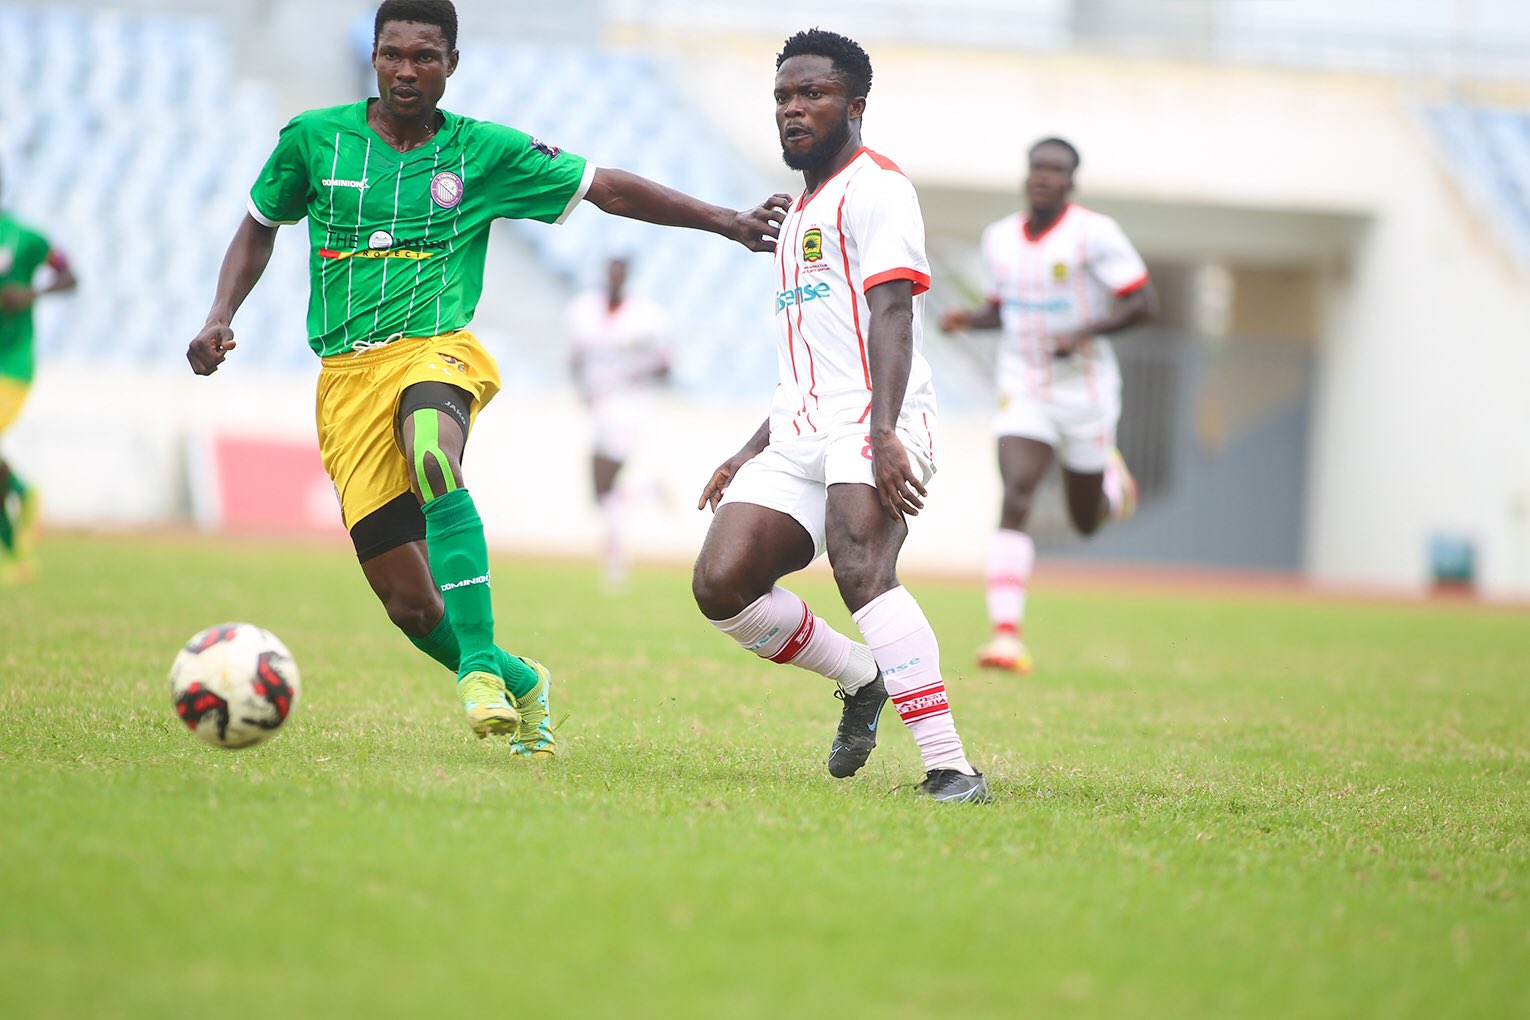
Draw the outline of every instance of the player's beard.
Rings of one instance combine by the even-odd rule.
[[[818,139],[805,152],[793,153],[782,144],[782,159],[789,168],[799,171],[810,171],[820,169],[836,156],[849,140],[850,134],[850,121],[847,113],[840,124],[829,134]]]

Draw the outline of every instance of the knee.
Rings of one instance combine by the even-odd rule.
[[[701,556],[693,568],[692,593],[698,607],[705,617],[714,621],[728,619],[743,611],[759,594],[751,595],[739,563],[713,557]]]
[[[881,562],[878,558],[867,555],[863,549],[839,555],[833,563],[834,579],[843,600],[847,606],[860,607],[898,584],[892,564]]]
[[[438,593],[433,590],[395,591],[381,598],[384,608],[391,622],[401,631],[408,635],[423,637],[427,635],[439,624],[445,610]]]
[[[1022,530],[1028,519],[1032,506],[1032,496],[1029,491],[1007,490],[1004,495],[1001,507],[1001,526],[1010,530]]]

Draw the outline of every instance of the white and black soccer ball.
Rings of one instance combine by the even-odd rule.
[[[294,660],[286,646],[271,632],[248,623],[224,623],[198,632],[177,654],[169,674],[172,703],[178,716],[193,733],[214,746],[233,749],[254,746],[271,737],[286,722],[300,695],[300,676]]]

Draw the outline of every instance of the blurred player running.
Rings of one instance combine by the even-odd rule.
[[[33,307],[40,296],[72,289],[78,282],[66,258],[45,236],[11,216],[0,206],[0,437],[17,420],[28,395],[35,371]],[[38,522],[37,491],[22,480],[9,462],[0,454],[0,582],[16,582],[30,578],[36,569],[36,530]],[[50,273],[41,286],[36,283],[39,271],[45,267]]]
[[[594,418],[593,485],[604,528],[602,559],[607,586],[618,590],[625,581],[627,559],[622,531],[623,491],[616,483],[623,466],[638,445],[651,414],[655,387],[668,375],[670,365],[666,315],[655,302],[626,290],[629,262],[624,256],[608,259],[605,286],[577,294],[566,311],[572,343],[571,362],[578,390]]]
[[[880,710],[889,697],[919,746],[927,775],[918,790],[937,801],[987,801],[987,780],[970,764],[952,719],[934,633],[917,602],[896,577],[897,558],[935,467],[936,407],[930,369],[920,352],[923,295],[930,285],[922,217],[914,187],[892,162],[861,145],[861,123],[873,72],[862,47],[835,33],[814,29],[790,37],[776,62],[776,119],[784,161],[804,175],[804,190],[783,221],[775,260],[779,379],[770,416],[743,448],[714,472],[700,499],[716,511],[694,570],[693,589],[700,610],[717,628],[760,657],[809,669],[837,682],[844,707],[827,766],[832,776],[845,778],[862,768],[875,744]],[[841,595],[866,643],[841,635],[778,581],[826,551]]]
[[[458,62],[456,12],[449,0],[385,0],[374,19],[374,57],[380,98],[300,114],[286,127],[251,193],[247,214],[227,251],[206,325],[189,345],[187,357],[197,374],[212,374],[236,346],[230,322],[268,263],[278,226],[309,218],[311,288],[308,315],[309,344],[323,360],[316,405],[320,447],[365,576],[391,619],[415,645],[457,674],[459,696],[475,734],[509,734],[511,750],[526,757],[555,753],[548,700],[549,672],[536,661],[508,654],[495,644],[488,558],[481,518],[463,479],[462,456],[473,419],[501,388],[495,361],[465,328],[481,295],[489,225],[498,217],[562,222],[582,199],[618,216],[712,231],[760,251],[771,249],[785,195],[745,213],[712,206],[623,171],[603,169],[509,127],[448,113],[437,105]]]
[[[1136,485],[1118,451],[1115,436],[1121,408],[1121,373],[1107,335],[1146,320],[1154,312],[1154,299],[1145,264],[1114,220],[1069,201],[1080,157],[1072,144],[1050,137],[1031,147],[1025,189],[1030,215],[1013,214],[987,227],[981,245],[989,303],[979,310],[948,310],[939,321],[943,331],[1003,328],[998,354],[999,409],[994,420],[1003,493],[999,528],[991,540],[985,574],[992,639],[978,652],[979,665],[1027,674],[1033,662],[1021,636],[1026,593],[1035,558],[1035,544],[1025,530],[1037,488],[1056,451],[1062,467],[1069,515],[1080,534],[1093,534],[1107,517],[1126,518],[1136,509]]]

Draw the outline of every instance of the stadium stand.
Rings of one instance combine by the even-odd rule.
[[[1483,217],[1501,231],[1504,240],[1526,267],[1530,267],[1530,113],[1519,110],[1458,104],[1429,107],[1426,116],[1466,194],[1474,201]]]

